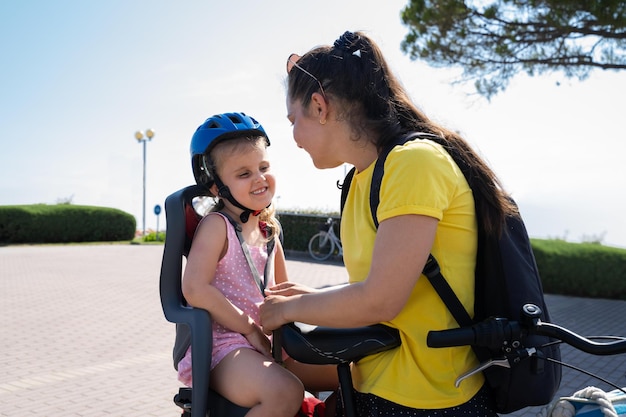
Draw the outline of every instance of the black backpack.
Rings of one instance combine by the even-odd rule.
[[[531,303],[540,307],[542,311],[541,320],[550,322],[550,318],[544,298],[542,284],[528,235],[522,219],[516,215],[506,218],[506,227],[499,239],[487,236],[479,220],[478,227],[478,247],[475,278],[475,306],[473,319],[467,312],[441,273],[437,261],[431,254],[423,271],[460,326],[465,327],[492,317],[496,317],[519,321],[523,305]],[[560,362],[560,347],[547,337],[531,335],[523,339],[523,347],[536,347],[537,355],[514,364],[510,368],[491,366],[483,371],[496,403],[496,412],[501,413],[510,413],[525,407],[544,405],[551,401],[559,387],[561,379],[561,365],[545,359],[550,358]],[[383,150],[377,159],[373,173],[370,194],[370,208],[374,224],[378,228],[377,210],[385,160],[389,152],[396,146],[415,139],[427,139],[442,144],[442,138],[427,133],[413,133],[400,138]],[[481,363],[500,355],[502,352],[493,352],[486,348],[472,347]],[[342,212],[354,171],[354,167],[346,176],[341,187],[341,208]],[[451,155],[467,179],[469,172],[467,164]]]

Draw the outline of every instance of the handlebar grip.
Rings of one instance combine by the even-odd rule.
[[[515,340],[520,340],[523,332],[519,323],[502,318],[495,318],[493,317],[468,327],[466,327],[429,332],[427,336],[427,345],[430,347],[449,347],[470,345],[484,347],[491,349],[499,349],[506,344],[510,344]]]
[[[427,346],[434,348],[452,347],[469,345],[488,348],[493,351],[501,350],[504,346],[513,346],[516,341],[525,344],[525,339],[529,336],[543,336],[564,342],[575,348],[587,353],[595,355],[613,355],[626,353],[626,338],[614,338],[605,342],[596,342],[575,333],[567,329],[554,324],[538,320],[538,311],[537,306],[527,305],[524,308],[522,322],[513,321],[503,318],[492,317],[468,327],[427,332]],[[536,340],[529,343],[536,343]]]
[[[434,348],[453,347],[458,346],[471,345],[475,344],[476,335],[474,329],[471,327],[464,327],[460,328],[435,331],[430,331],[427,336],[427,346]]]

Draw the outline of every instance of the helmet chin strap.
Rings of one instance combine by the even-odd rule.
[[[237,201],[232,195],[228,187],[216,176],[214,176],[214,181],[218,188],[218,195],[223,198],[227,199],[230,203],[244,211],[240,215],[240,219],[242,223],[246,223],[251,215],[258,216],[262,210],[252,210],[244,206]]]

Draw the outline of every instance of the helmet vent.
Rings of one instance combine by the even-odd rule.
[[[235,124],[242,123],[243,123],[241,119],[235,115],[228,115],[228,118],[231,119],[229,120]]]

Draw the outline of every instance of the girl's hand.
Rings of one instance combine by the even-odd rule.
[[[272,357],[271,348],[271,343],[268,337],[264,334],[262,329],[257,325],[253,325],[253,330],[249,333],[244,335],[250,344],[258,351],[264,355],[271,358]]]
[[[265,289],[265,295],[268,296],[276,295],[281,296],[289,296],[301,294],[307,294],[311,293],[318,292],[318,290],[304,285],[292,282],[283,282],[273,286]]]

